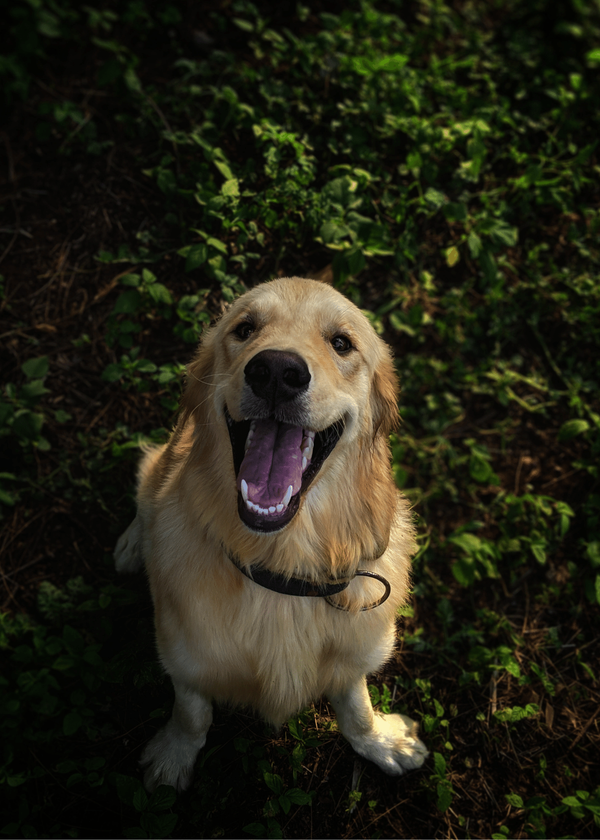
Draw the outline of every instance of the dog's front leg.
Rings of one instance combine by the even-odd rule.
[[[328,697],[336,712],[339,729],[358,754],[374,762],[385,772],[391,775],[400,775],[407,771],[421,766],[429,752],[417,736],[418,725],[408,717],[398,714],[383,715],[374,713],[366,685],[366,678],[337,693],[329,693]]]
[[[179,791],[186,790],[191,784],[194,764],[198,753],[206,741],[206,735],[212,721],[212,704],[210,700],[183,684],[174,682],[176,697],[172,715],[167,725],[147,744],[139,763],[146,768],[144,775],[144,785],[151,792],[160,784],[171,785]]]

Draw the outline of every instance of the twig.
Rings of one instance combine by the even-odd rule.
[[[569,750],[572,750],[585,734],[597,716],[600,710],[599,706],[594,713],[590,718],[583,728],[575,738],[571,744]]]

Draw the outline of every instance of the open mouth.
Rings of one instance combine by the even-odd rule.
[[[225,416],[231,441],[238,494],[238,510],[241,520],[252,530],[262,532],[273,532],[281,529],[290,522],[299,509],[300,499],[339,440],[344,429],[343,421],[339,420],[323,431],[317,432],[298,426],[277,421],[273,417],[235,422],[225,409]]]

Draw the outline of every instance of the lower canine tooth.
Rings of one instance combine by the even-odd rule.
[[[281,503],[285,506],[289,504],[292,494],[293,491],[293,487],[294,486],[290,485],[287,490],[283,498]]]
[[[245,502],[248,503],[248,486],[246,481],[242,479],[241,481],[241,485],[240,485],[242,496]]]

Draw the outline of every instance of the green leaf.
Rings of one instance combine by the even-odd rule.
[[[451,566],[453,575],[459,584],[466,587],[471,586],[475,579],[475,572],[474,559],[469,556],[464,556]]]
[[[571,807],[581,807],[582,803],[577,797],[573,796],[569,796],[562,799],[562,803]]]
[[[179,250],[178,255],[186,257],[185,271],[188,272],[200,267],[208,258],[208,248],[206,244],[203,243],[185,247]]]
[[[582,803],[583,807],[590,811],[590,812],[596,816],[600,815],[600,796],[595,796],[586,799]]]
[[[143,840],[148,837],[148,833],[144,829],[139,826],[132,826],[134,827],[124,828],[123,833],[124,837],[133,840]]]
[[[447,767],[445,759],[443,755],[435,751],[434,756],[434,761],[435,771],[437,775],[441,777],[445,777],[446,773],[446,767]]]
[[[146,810],[149,800],[148,796],[145,790],[140,786],[133,792],[132,803],[135,809],[139,812]]]
[[[243,831],[254,836],[259,837],[266,837],[266,827],[261,823],[257,822],[253,822],[243,827]]]
[[[530,542],[530,548],[536,560],[542,565],[546,563],[547,557],[546,548],[547,550],[547,541],[540,537],[538,538],[532,538]]]
[[[518,228],[509,225],[502,221],[498,221],[490,230],[490,234],[495,241],[502,245],[509,247],[516,245],[518,238]]]
[[[150,837],[157,838],[163,838],[168,836],[173,832],[178,821],[178,814],[173,813],[167,814],[163,814],[143,813],[141,817],[141,825],[147,830]]]
[[[313,798],[314,792],[305,792],[297,788],[294,788],[287,791],[286,794],[290,801],[294,804],[299,805],[303,805],[310,804]]]
[[[101,375],[102,380],[110,383],[118,381],[122,377],[124,372],[122,366],[117,363],[110,363],[104,370]]]
[[[247,32],[253,32],[255,28],[253,23],[244,19],[235,17],[237,18],[232,18],[233,23],[240,29]]]
[[[41,379],[45,377],[49,368],[48,356],[44,356],[31,359],[30,359],[21,365],[21,369],[28,379]]]
[[[57,670],[62,671],[67,670],[74,666],[75,662],[74,658],[70,656],[64,655],[60,656],[53,662],[52,667]]]
[[[458,203],[450,202],[445,204],[443,210],[445,218],[449,221],[465,222],[468,217],[467,206],[463,203]]]
[[[446,249],[445,256],[446,262],[449,267],[452,267],[458,263],[460,259],[460,252],[456,246],[452,246]]]
[[[481,539],[474,535],[469,533],[461,533],[463,534],[452,535],[448,537],[448,541],[459,547],[468,554],[475,552],[481,548]]]
[[[433,208],[438,209],[444,206],[447,200],[445,194],[440,191],[433,188],[434,187],[429,187],[424,194],[424,198]]]
[[[63,732],[66,737],[74,734],[79,729],[83,722],[81,715],[77,711],[72,711],[67,714],[63,720]]]
[[[62,637],[65,645],[69,653],[76,654],[81,653],[84,647],[84,640],[81,634],[71,626],[65,625],[63,629]]]
[[[35,379],[23,385],[20,391],[20,396],[23,401],[33,405],[38,402],[40,397],[50,392],[44,385],[42,379]]]
[[[472,230],[467,237],[467,242],[472,259],[476,259],[480,255],[482,247],[482,242],[480,237],[475,233]]]
[[[132,807],[135,792],[141,788],[143,789],[141,782],[136,778],[119,773],[115,773],[113,777],[112,777],[115,782],[118,796],[121,802]]]
[[[217,159],[213,159],[213,163],[226,180],[228,182],[235,180],[233,173],[228,164],[223,161]]]
[[[222,185],[221,190],[222,195],[229,196],[239,196],[239,179],[231,178]]]
[[[383,55],[375,57],[359,56],[352,56],[347,60],[352,69],[357,73],[364,76],[372,76],[381,73],[388,73],[395,74],[401,71],[408,62],[410,57],[397,53],[389,55]]]
[[[494,476],[493,470],[489,462],[481,455],[475,452],[472,452],[469,462],[469,474],[477,482],[485,484],[490,483],[490,479]]]
[[[116,314],[131,314],[137,312],[141,305],[142,301],[142,295],[135,289],[128,289],[120,294],[115,304],[113,311]]]
[[[509,805],[516,808],[523,808],[524,804],[522,798],[516,794],[513,793],[505,795],[505,798]]]
[[[494,284],[498,275],[496,261],[489,250],[485,249],[480,252],[479,261],[483,276],[489,286]]]
[[[264,772],[263,775],[265,782],[270,789],[277,795],[281,795],[283,788],[283,782],[280,776],[276,774],[273,774],[268,772]]]
[[[215,249],[221,253],[227,255],[228,251],[226,244],[221,241],[217,239],[212,237],[208,237],[206,241],[207,241],[207,245]]]
[[[175,804],[177,797],[175,789],[173,787],[166,785],[160,785],[152,794],[148,804],[148,808],[153,811],[160,811],[169,809]]]
[[[438,797],[437,802],[438,811],[445,812],[449,808],[452,802],[452,792],[446,784],[438,783],[437,788],[437,793]]]
[[[587,432],[591,426],[586,420],[580,419],[573,419],[564,423],[561,427],[558,434],[558,440],[562,442],[568,441],[583,433]]]
[[[35,413],[26,409],[21,409],[15,413],[12,425],[12,430],[15,435],[26,440],[35,441],[39,438],[44,421],[44,418],[42,414]]]
[[[77,768],[77,764],[71,760],[67,760],[56,765],[56,771],[59,773],[64,774],[73,772]]]
[[[290,718],[288,722],[288,728],[291,734],[295,739],[299,741],[303,741],[304,737],[299,728],[298,723],[295,718]]]

